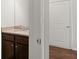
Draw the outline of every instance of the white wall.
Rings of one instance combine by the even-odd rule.
[[[15,0],[15,25],[18,25],[29,26],[29,0]]]
[[[15,26],[16,25],[17,26],[18,25],[29,26],[29,17],[28,19],[29,16],[29,12],[28,14],[29,10],[28,11],[29,7],[28,9],[29,4],[28,6],[29,0],[2,0],[2,20],[1,18],[2,27],[6,27]]]
[[[4,27],[14,26],[14,0],[2,0],[1,3],[1,26]]]

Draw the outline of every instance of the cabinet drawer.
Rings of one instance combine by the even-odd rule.
[[[20,36],[16,35],[15,38],[15,42],[23,44],[28,44],[28,39],[30,39],[26,36]]]
[[[2,34],[2,39],[5,40],[14,41],[14,35],[3,33]]]

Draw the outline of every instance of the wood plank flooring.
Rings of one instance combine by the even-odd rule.
[[[77,52],[72,50],[60,48],[51,46],[49,48],[49,59],[77,59]]]

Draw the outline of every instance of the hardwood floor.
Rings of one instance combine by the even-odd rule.
[[[77,52],[72,50],[60,48],[56,47],[50,46],[49,51],[49,59],[77,59]]]

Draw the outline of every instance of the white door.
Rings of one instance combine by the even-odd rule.
[[[29,8],[30,6],[29,10],[30,8],[29,12],[29,16],[30,24],[29,22],[30,28],[29,42],[29,59],[49,59],[49,51],[48,48],[49,50],[48,46],[49,48],[48,43],[48,33],[47,35],[48,31],[48,23],[47,25],[48,21],[48,17],[47,16],[49,11],[48,10],[48,0],[29,0]]]
[[[61,2],[50,3],[50,8],[49,13],[50,11],[49,16],[50,14],[50,19],[49,24],[50,22],[50,28],[49,26],[50,30],[50,44],[58,47],[66,48],[70,49],[71,47],[71,34],[70,23],[71,25],[70,20],[70,5],[69,1],[59,1]]]
[[[41,36],[40,38],[41,34],[41,3],[40,5],[41,1],[39,0],[30,0],[30,12],[29,10],[30,14],[29,17],[30,15],[30,29],[29,42],[29,59],[41,59],[42,57],[41,53],[42,54],[41,48],[42,50],[41,43],[41,38],[40,40]]]

